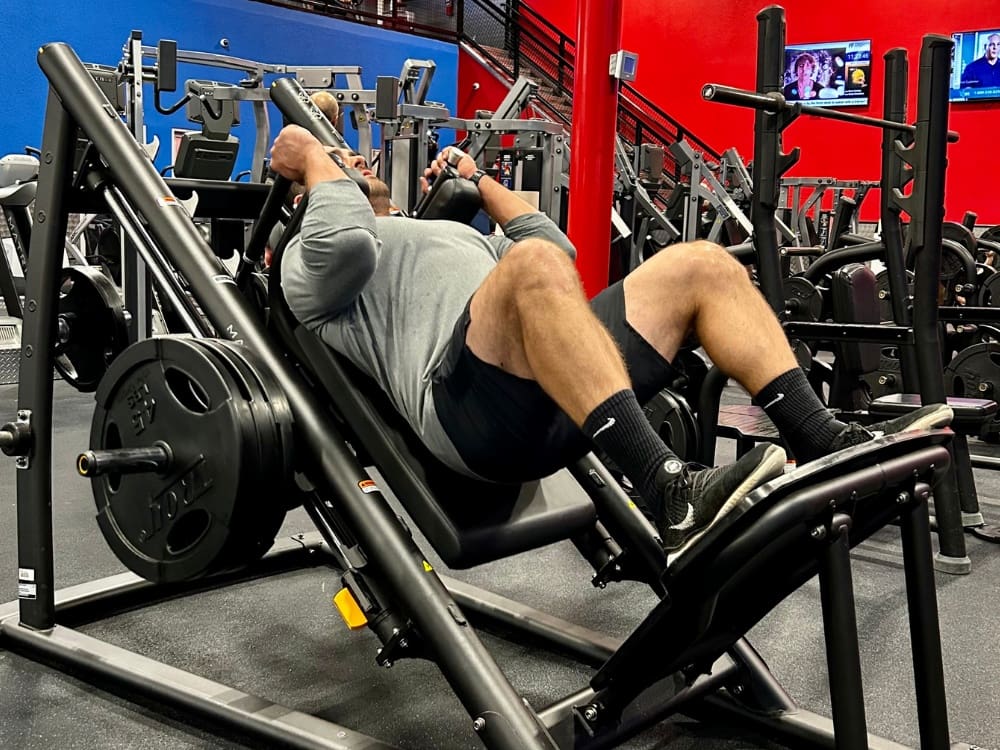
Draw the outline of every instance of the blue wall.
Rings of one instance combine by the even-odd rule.
[[[26,145],[39,147],[48,85],[35,60],[39,46],[56,40],[70,44],[83,61],[116,66],[132,29],[142,30],[144,44],[154,46],[160,38],[175,39],[180,49],[226,54],[261,62],[291,65],[361,65],[364,88],[374,88],[377,75],[398,75],[405,58],[431,59],[438,65],[428,98],[443,103],[454,113],[457,82],[457,48],[453,45],[244,0],[175,0],[171,2],[137,2],[133,0],[45,0],[3,0],[0,45],[5,63],[0,79],[0,153],[22,153]],[[167,118],[154,110],[151,85],[146,87],[147,140],[158,134],[162,145],[156,163],[159,169],[170,163],[170,128],[199,127],[187,122],[183,109]],[[179,99],[185,78],[199,78],[236,82],[240,77],[239,72],[181,64],[178,71],[179,91],[162,97],[167,106]],[[253,145],[253,115],[249,103],[241,106],[242,124],[233,132],[242,142],[237,170],[248,169]],[[276,131],[281,118],[271,106],[272,129]],[[231,41],[228,51],[218,44],[223,37]],[[451,139],[442,133],[443,144]]]

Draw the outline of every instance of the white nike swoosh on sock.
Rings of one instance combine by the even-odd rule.
[[[773,400],[766,404],[762,407],[765,411],[772,406],[773,406],[782,400],[785,396],[784,392],[779,392]]]
[[[671,530],[683,531],[691,527],[695,524],[695,510],[692,504],[688,502],[687,507],[687,512],[685,518],[680,522],[669,527]]]
[[[594,437],[612,427],[616,422],[615,417],[611,417],[607,419],[605,424],[599,428],[593,433],[593,437]]]

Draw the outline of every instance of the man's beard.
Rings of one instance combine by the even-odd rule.
[[[389,215],[391,206],[390,193],[388,185],[383,181],[373,175],[366,177],[369,187],[369,193],[368,198],[376,215]]]

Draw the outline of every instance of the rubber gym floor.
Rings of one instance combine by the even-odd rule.
[[[84,632],[167,663],[413,750],[478,747],[469,719],[434,665],[407,660],[386,671],[374,665],[376,641],[367,631],[348,632],[330,602],[339,585],[335,571],[316,568],[171,601],[83,627]],[[167,717],[8,651],[0,651],[0,748],[36,749],[65,748],[240,748],[243,741],[221,739],[174,713]],[[1000,547],[966,537],[974,570],[967,576],[938,575],[938,594],[952,738],[990,748],[1000,748]],[[854,573],[869,728],[874,734],[915,747],[917,737],[900,548],[897,531],[888,527],[853,551]],[[468,571],[449,574],[599,631],[623,638],[655,602],[641,585],[619,584],[600,592],[589,585],[590,568],[568,542]],[[56,584],[59,589],[123,571],[105,543],[94,520],[94,503],[87,481],[75,475],[74,457],[87,446],[93,398],[55,382],[54,518]],[[749,639],[802,708],[830,716],[818,584],[815,578],[786,600],[749,633]],[[482,636],[517,689],[538,708],[583,686],[590,672],[571,661],[486,635]],[[680,717],[646,732],[625,748],[768,748],[776,746],[729,725],[697,723]],[[14,460],[0,460],[0,571],[0,603],[16,598]],[[987,522],[1000,523],[1000,474],[976,469],[976,478]],[[314,530],[304,511],[289,513],[282,536]],[[11,419],[16,409],[17,386],[0,386],[0,413]],[[745,394],[730,386],[725,403],[745,403]],[[720,441],[720,458],[733,449],[729,441]],[[975,442],[976,453],[991,448]]]

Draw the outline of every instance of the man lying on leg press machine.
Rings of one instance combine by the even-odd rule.
[[[282,277],[287,304],[300,322],[377,381],[425,444],[444,463],[465,475],[503,483],[544,477],[598,447],[615,462],[639,492],[668,552],[681,551],[754,488],[782,473],[786,455],[779,446],[761,444],[731,465],[700,469],[680,461],[648,423],[640,406],[672,380],[671,360],[692,333],[716,365],[740,383],[769,416],[801,463],[887,433],[947,426],[953,414],[946,405],[930,405],[897,419],[865,427],[836,421],[814,393],[797,364],[780,325],[739,262],[714,243],[698,242],[676,245],[652,258],[588,303],[573,263],[575,248],[553,222],[494,180],[484,178],[471,157],[442,151],[425,172],[424,187],[451,161],[461,176],[477,183],[485,211],[504,229],[505,237],[487,237],[465,224],[378,215],[363,193],[309,131],[291,124],[282,130],[271,149],[271,169],[304,186],[310,196],[299,235],[284,250]],[[344,150],[335,155],[343,167],[359,169],[380,196],[388,192],[357,155]]]

